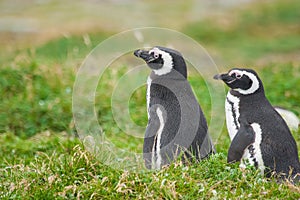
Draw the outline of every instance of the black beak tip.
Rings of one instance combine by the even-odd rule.
[[[134,51],[134,55],[137,57],[140,57],[142,50],[139,49]]]
[[[221,74],[217,74],[213,76],[213,79],[218,80],[219,80],[221,76],[219,75]]]

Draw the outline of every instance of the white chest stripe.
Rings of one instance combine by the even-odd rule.
[[[161,140],[161,136],[164,128],[165,122],[163,116],[163,114],[160,108],[158,107],[156,111],[157,115],[158,116],[160,125],[155,137],[155,138],[152,151],[152,169],[159,169],[161,166],[161,162],[162,160],[160,152]],[[155,159],[155,154],[156,152],[157,157],[156,161]],[[156,149],[153,148],[157,147],[156,148]],[[155,143],[156,140],[156,145]]]
[[[232,141],[236,134],[239,128],[239,123],[238,119],[240,114],[239,111],[239,98],[232,95],[228,92],[225,103],[226,122],[227,127],[228,131],[231,141]]]
[[[150,75],[147,80],[147,84],[146,99],[147,106],[148,120],[150,118],[149,114],[149,110],[150,98],[150,90],[152,79],[151,81]]]

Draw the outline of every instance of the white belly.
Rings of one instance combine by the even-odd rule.
[[[165,123],[165,119],[164,121],[162,110],[158,107],[156,111],[157,117],[158,115],[160,125],[155,136],[154,143],[152,149],[152,169],[160,169],[161,167],[162,159],[160,151],[161,141],[161,137],[164,127]],[[156,140],[156,145],[155,143]],[[155,156],[156,153],[156,158]],[[156,146],[156,150],[155,148]]]
[[[245,160],[247,163],[247,160],[249,164],[254,166],[256,163],[258,168],[263,176],[265,168],[260,147],[261,142],[262,138],[262,133],[260,125],[256,123],[252,123],[251,125],[255,133],[255,140],[245,151],[243,155],[241,164],[240,165],[241,168],[245,168]]]

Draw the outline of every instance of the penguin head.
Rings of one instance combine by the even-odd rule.
[[[178,51],[164,47],[157,46],[149,50],[150,51],[146,50],[139,49],[134,52],[134,55],[138,57],[143,59],[147,64],[154,72],[157,75],[164,75],[169,73],[173,70],[175,70],[185,77],[186,79],[187,77],[187,71],[186,64],[182,55]]]
[[[222,74],[218,74],[214,76],[214,79],[221,80],[229,87],[233,90],[243,95],[247,95],[252,94],[259,91],[263,91],[263,87],[262,83],[257,74],[254,70],[250,69],[246,69],[234,68],[227,73]]]

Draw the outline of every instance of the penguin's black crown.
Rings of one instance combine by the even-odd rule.
[[[263,92],[263,87],[262,82],[255,71],[251,69],[232,68],[234,69],[229,70],[228,73],[222,74],[218,74],[214,76],[214,79],[220,80],[224,81],[225,84],[233,90],[243,95],[247,95],[255,93],[261,91]]]
[[[164,47],[156,46],[149,50],[150,51],[146,50],[139,49],[135,51],[134,50],[134,55],[138,57],[143,59],[147,64],[154,72],[155,74],[159,75],[163,75],[167,74],[173,70],[175,70],[185,77],[186,79],[187,77],[187,70],[185,61],[181,53],[173,49],[168,48]]]

